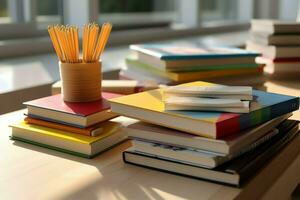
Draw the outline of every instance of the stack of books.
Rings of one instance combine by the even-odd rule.
[[[166,88],[163,92],[163,96],[164,106],[165,110],[186,110],[215,111],[219,111],[239,113],[248,113],[250,110],[250,102],[253,98],[252,93],[252,87],[246,86],[199,86],[201,87],[195,86],[174,86]]]
[[[125,162],[153,169],[198,178],[239,186],[244,183],[247,179],[256,173],[265,165],[287,144],[294,139],[298,131],[298,121],[288,120],[292,112],[299,108],[299,98],[297,97],[283,95],[254,90],[249,113],[232,113],[212,111],[166,110],[164,106],[163,95],[165,88],[153,90],[116,98],[110,99],[112,111],[127,116],[138,119],[139,121],[128,126],[127,131],[128,136],[132,139],[133,143],[132,147],[123,152],[123,158]],[[186,87],[203,86],[207,87],[216,85],[206,82],[193,82],[180,85]]]
[[[97,101],[82,103],[76,103],[64,102],[61,94],[45,97],[27,102],[23,103],[27,106],[27,112],[24,120],[15,123],[11,125],[12,129],[11,139],[24,142],[40,146],[86,158],[91,158],[105,150],[124,140],[126,137],[121,123],[109,120],[119,115],[110,112],[110,106],[107,99],[121,96],[119,95],[111,93],[102,93],[103,98],[101,100]]]
[[[247,49],[256,51],[262,53],[262,57],[258,58],[256,62],[266,64],[265,70],[266,74],[273,78],[287,77],[291,78],[291,76],[298,77],[300,70],[300,23],[294,22],[289,22],[269,20],[252,20],[251,24],[251,28],[250,39],[247,43]]]
[[[207,47],[166,45],[160,44],[142,44],[140,45],[131,45],[130,48],[134,53],[134,54],[126,58],[126,67],[128,68],[121,71],[121,77],[127,79],[131,79],[143,81],[148,80],[155,80],[158,84],[174,85],[180,83],[195,81],[208,81],[221,84],[234,85],[243,85],[257,87],[262,86],[265,81],[265,77],[263,75],[263,65],[255,63],[255,58],[261,54],[236,48],[228,47]]]

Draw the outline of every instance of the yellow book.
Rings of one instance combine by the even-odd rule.
[[[22,120],[21,122],[11,125],[12,129],[12,133],[11,138],[17,140],[33,144],[68,153],[79,156],[84,157],[90,158],[120,142],[126,138],[125,134],[122,127],[120,123],[109,121],[103,123],[102,125],[103,131],[101,135],[95,137],[91,137],[69,132],[36,125],[29,124]]]
[[[109,99],[112,112],[130,117],[139,119],[143,121],[183,131],[193,134],[211,138],[219,138],[240,132],[240,131],[263,123],[284,114],[286,114],[298,109],[299,105],[299,98],[290,96],[276,94],[253,90],[253,96],[255,96],[255,100],[251,102],[250,110],[249,113],[239,113],[218,112],[196,111],[171,111],[165,110],[163,99],[163,94],[164,88],[152,90],[135,94]],[[217,85],[211,83],[198,81],[185,84],[181,84],[181,86],[204,86]]]

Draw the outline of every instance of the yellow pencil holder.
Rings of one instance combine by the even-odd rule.
[[[101,83],[102,79],[101,66],[101,62],[89,63],[65,63],[59,62],[59,66],[60,74],[62,85],[62,93],[64,101],[69,102],[87,102],[99,100],[101,99]]]

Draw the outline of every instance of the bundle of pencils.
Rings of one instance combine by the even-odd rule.
[[[98,62],[103,52],[109,37],[112,27],[111,23],[105,23],[100,27],[98,24],[92,23],[90,24],[84,25],[83,31],[82,44],[82,58],[80,58],[79,37],[79,30],[77,26],[61,25],[52,25],[48,27],[48,30],[53,46],[58,57],[61,62],[74,63],[78,63],[82,62],[87,63]]]

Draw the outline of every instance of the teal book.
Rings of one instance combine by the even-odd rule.
[[[204,46],[199,47],[197,46],[183,46],[163,44],[137,44],[135,45],[130,45],[130,49],[145,54],[158,58],[162,60],[180,60],[197,59],[220,58],[237,57],[250,56],[255,57],[260,55],[259,53],[242,49],[230,47]]]

